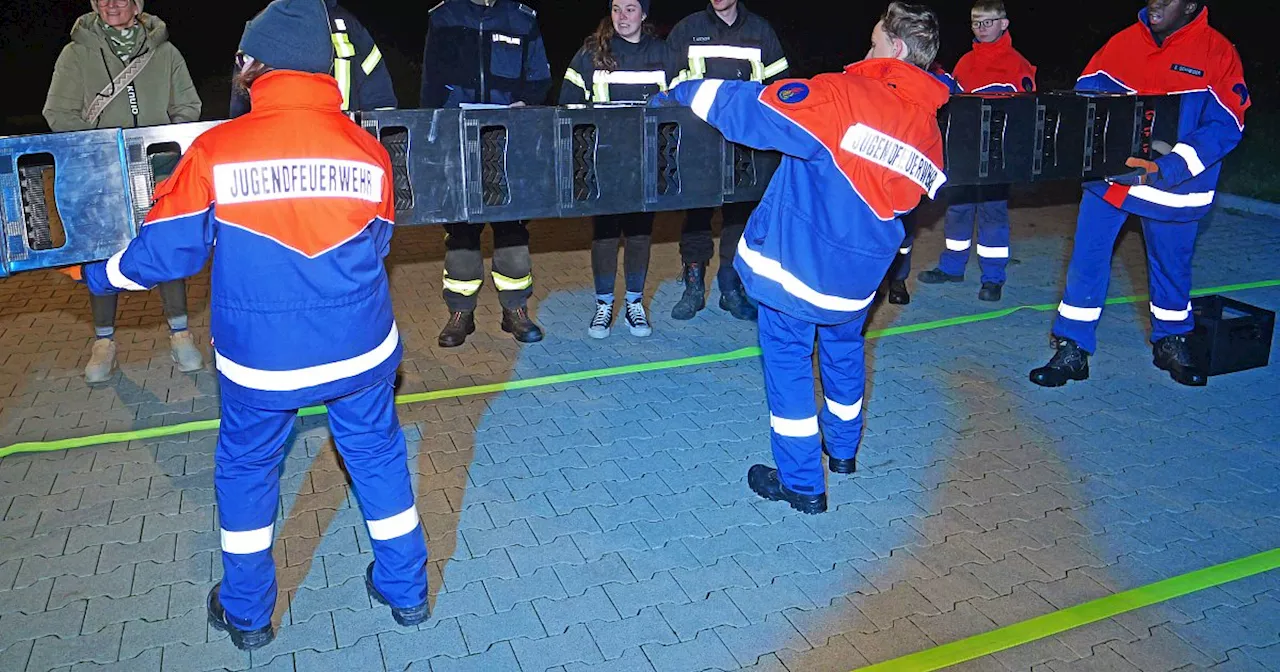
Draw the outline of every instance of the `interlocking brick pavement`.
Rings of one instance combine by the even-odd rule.
[[[363,593],[370,543],[322,417],[300,419],[284,468],[276,560],[281,570],[277,641],[250,656],[204,624],[203,595],[221,575],[212,480],[213,434],[197,433],[0,460],[0,669],[7,670],[510,670],[849,670],[1280,545],[1277,365],[1212,380],[1206,389],[1183,389],[1149,365],[1147,310],[1142,302],[1107,307],[1091,380],[1056,390],[1034,388],[1025,373],[1045,360],[1050,313],[1023,311],[995,321],[870,341],[866,435],[858,475],[830,477],[830,512],[813,518],[755,498],[742,482],[747,465],[771,459],[759,361],[747,360],[401,406],[422,522],[429,539],[432,619],[418,628],[401,629]],[[438,229],[401,229],[390,262],[393,293],[405,345],[404,394],[726,351],[755,344],[755,330],[712,307],[688,323],[666,317],[676,297],[678,216],[660,216],[650,281],[654,336],[592,340],[584,332],[592,309],[586,221],[535,223],[535,314],[549,334],[543,343],[522,347],[500,331],[493,288],[482,293],[476,334],[461,349],[439,350],[442,237]],[[118,330],[121,369],[107,386],[90,389],[82,381],[90,324],[84,292],[58,274],[37,272],[0,281],[0,444],[131,430],[217,416],[216,376],[180,374],[168,359],[158,294],[123,296]],[[1280,670],[1280,575],[1272,572],[1146,608],[958,666],[970,670]],[[1057,303],[1076,210],[1071,194],[1015,194],[1013,255],[1004,305]],[[1274,222],[1218,213],[1202,227],[1195,266],[1197,287],[1272,278],[1280,263],[1280,232]],[[871,329],[982,312],[975,273],[962,285],[913,287],[912,305],[876,307]],[[1117,249],[1112,294],[1146,293],[1140,233],[1128,228]],[[942,244],[939,209],[929,206],[931,225],[917,238],[917,271],[932,267]],[[208,334],[208,276],[190,281],[193,330]],[[1280,288],[1240,292],[1239,299],[1275,310],[1280,306]]]

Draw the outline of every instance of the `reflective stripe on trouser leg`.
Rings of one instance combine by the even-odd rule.
[[[427,551],[410,481],[405,440],[395,412],[393,379],[389,378],[368,388],[328,403],[329,419],[334,442],[354,485],[355,494],[365,518],[375,558],[373,577],[375,588],[394,606],[404,608],[418,606],[427,599],[426,561]]]
[[[767,398],[770,411],[771,447],[781,482],[792,491],[805,494],[816,494],[826,491],[816,405],[814,399],[814,384],[812,359],[815,325],[791,317],[761,304],[759,308],[759,333]]]
[[[480,242],[480,236],[483,229],[483,224],[459,223],[445,225],[446,235],[446,251],[444,263],[444,279],[443,298],[451,312],[473,312],[477,302],[476,296],[482,286],[484,271],[484,263]]]
[[[862,330],[867,313],[864,309],[853,321],[837,325],[823,326],[818,328],[819,369],[822,377],[825,405],[820,419],[827,452],[834,458],[847,459],[855,457],[859,446],[863,427],[863,396],[865,377],[864,341]]]
[[[981,281],[1004,284],[1006,280],[1006,269],[1010,254],[1010,226],[1008,212],[1008,202],[1004,200],[982,202],[977,205],[977,243],[976,250],[982,275]]]
[[[891,265],[889,273],[890,280],[905,281],[908,277],[910,272],[915,233],[918,219],[918,210],[913,210],[902,216],[901,220],[904,230],[904,239],[900,245],[898,253]]]
[[[1096,328],[1101,315],[1109,285],[1112,255],[1115,242],[1127,214],[1086,190],[1081,202],[1063,299],[1059,306],[1052,330],[1054,335],[1071,339],[1087,352],[1096,352]]]
[[[221,421],[215,453],[215,483],[222,550],[223,572],[219,598],[231,623],[241,630],[254,630],[269,625],[276,604],[277,588],[274,562],[271,551],[279,494],[280,467],[285,455],[284,445],[293,428],[296,412],[254,409],[224,398],[221,403]]]
[[[1190,310],[1191,268],[1199,222],[1175,223],[1143,219],[1143,228],[1147,254],[1152,316],[1152,342],[1173,335],[1190,333],[1194,328],[1194,318]]]
[[[977,208],[974,203],[951,205],[947,208],[944,227],[945,248],[940,257],[938,268],[949,275],[959,276],[964,274],[971,246]]]
[[[494,239],[494,251],[492,263],[492,276],[499,293],[499,299],[502,306],[507,309],[515,309],[525,305],[532,294],[533,281],[531,260],[528,247],[529,239],[527,223],[522,221],[491,223]]]

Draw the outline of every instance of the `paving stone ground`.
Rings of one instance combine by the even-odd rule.
[[[743,482],[747,466],[770,458],[759,361],[747,360],[402,406],[401,410],[431,562],[432,620],[416,629],[401,629],[366,597],[362,582],[370,545],[322,417],[300,420],[286,463],[275,556],[280,568],[279,639],[250,656],[206,625],[202,599],[221,573],[212,481],[212,432],[0,459],[0,671],[405,670],[637,671],[772,670],[843,672],[1280,545],[1279,365],[1212,379],[1207,389],[1182,389],[1150,365],[1146,303],[1108,307],[1090,381],[1051,391],[1031,386],[1025,373],[1047,360],[1050,313],[1021,311],[1003,319],[871,341],[866,435],[857,476],[830,479],[830,512],[813,518],[753,497]],[[406,350],[404,394],[725,351],[755,344],[755,329],[712,307],[687,324],[666,317],[678,294],[677,216],[661,217],[650,280],[655,334],[590,340],[589,226],[583,220],[535,223],[536,315],[549,334],[543,343],[522,347],[501,332],[493,288],[482,293],[478,332],[461,349],[439,350],[442,237],[438,229],[406,228],[396,234],[391,280]],[[0,282],[0,445],[136,429],[217,417],[216,379],[211,371],[182,375],[170,363],[157,293],[124,296],[119,321],[121,372],[106,386],[91,390],[81,380],[91,332],[85,293],[60,275],[40,271]],[[1280,572],[1271,572],[1130,613],[958,666],[966,670],[1280,670]],[[1014,203],[1014,257],[1003,306],[1058,302],[1076,209],[1070,193],[1020,193]],[[1279,223],[1218,212],[1203,226],[1195,266],[1197,288],[1280,277]],[[985,311],[973,266],[966,283],[942,288],[912,285],[913,304],[877,308],[872,329]],[[1115,256],[1112,295],[1145,292],[1145,270],[1139,232],[1128,229]],[[193,329],[207,336],[208,275],[190,282]],[[917,270],[933,267],[942,243],[937,216],[917,243]],[[1236,299],[1280,310],[1280,288],[1240,291]]]

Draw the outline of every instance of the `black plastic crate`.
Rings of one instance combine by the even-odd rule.
[[[1217,295],[1194,298],[1191,302],[1196,324],[1190,342],[1197,366],[1212,376],[1268,366],[1275,321],[1274,312]]]

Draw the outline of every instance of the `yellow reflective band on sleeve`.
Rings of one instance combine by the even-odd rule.
[[[332,33],[332,39],[336,52],[337,58],[353,58],[356,54],[356,50],[349,40],[348,35],[344,32]]]
[[[785,57],[764,68],[763,74],[765,79],[768,79],[777,76],[789,68],[789,63]]]
[[[375,45],[370,53],[363,62],[361,67],[365,75],[370,75],[377,66],[382,61],[382,55],[379,48]]]
[[[593,79],[592,101],[600,103],[610,102],[610,85],[608,81],[601,81],[598,79]]]
[[[481,279],[466,281],[453,279],[449,277],[447,271],[444,273],[443,286],[446,291],[465,296],[471,296],[476,294],[480,289],[483,283]]]
[[[521,278],[511,278],[495,272],[491,273],[495,286],[500,291],[516,291],[526,289],[532,286],[533,280],[531,273]]]
[[[670,88],[673,88],[679,84],[689,80],[690,76],[688,70],[682,70],[674,77],[673,77],[670,83]]]
[[[567,68],[564,78],[567,81],[572,83],[587,93],[589,99],[590,93],[581,74],[572,68]]]
[[[757,59],[751,59],[750,63],[752,75],[752,81],[759,82],[763,82],[765,78],[763,62]]]
[[[337,81],[342,95],[342,110],[347,111],[350,104],[351,74],[351,61],[344,59],[338,59],[334,61],[334,77]]]

